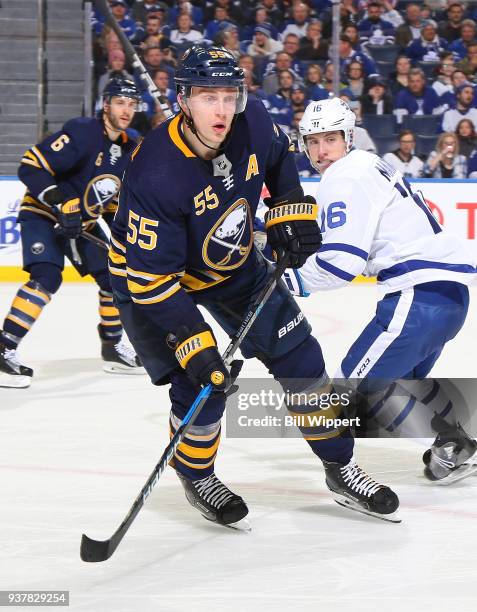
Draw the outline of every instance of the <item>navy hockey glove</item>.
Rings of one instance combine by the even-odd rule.
[[[266,204],[271,209],[265,213],[265,224],[268,242],[274,253],[275,260],[279,261],[288,253],[290,258],[288,268],[300,268],[305,262],[307,258],[318,250],[322,241],[321,233],[317,223],[318,208],[315,199],[311,196],[306,196],[294,193],[278,201],[268,198],[264,200]]]
[[[66,200],[64,196],[59,189],[56,187],[49,190],[44,194],[43,199],[45,203],[53,207],[57,207],[56,215],[63,234],[67,239],[74,239],[78,237],[82,230],[82,218],[80,210],[80,202],[78,198]]]
[[[196,385],[206,385],[211,383],[216,391],[225,392],[230,386],[232,382],[229,372],[218,351],[216,341],[210,326],[204,322],[200,322],[191,329],[186,326],[180,326],[175,335],[176,340],[175,355],[181,367],[185,369],[191,381]]]

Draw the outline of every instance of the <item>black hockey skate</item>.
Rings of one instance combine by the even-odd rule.
[[[243,499],[232,492],[213,474],[203,479],[191,480],[177,472],[177,474],[185,491],[186,498],[193,507],[199,510],[207,520],[226,526],[233,526],[244,518],[248,513],[248,508]]]
[[[26,388],[30,386],[33,375],[33,370],[30,368],[20,364],[16,357],[16,350],[9,348],[2,342],[0,342],[0,387],[15,388]]]
[[[439,482],[439,484],[450,484],[469,476],[477,470],[477,458],[474,456],[477,450],[477,441],[468,436],[459,423],[455,428],[444,433],[438,434],[431,448],[426,451],[423,456],[423,461],[425,465],[424,472],[425,477],[430,480]],[[475,461],[468,461],[473,457]]]
[[[326,483],[331,492],[334,499],[338,504],[349,509],[391,522],[400,523],[401,519],[396,514],[399,504],[399,500],[397,496],[389,487],[379,484],[361,469],[352,458],[347,465],[331,462],[323,461],[326,477]]]
[[[98,329],[100,336],[102,346],[101,351],[102,358],[104,362],[103,366],[103,370],[108,373],[129,374],[145,374],[145,371],[139,358],[136,354],[132,347],[127,345],[121,340],[117,341],[108,339],[103,336],[100,329]]]

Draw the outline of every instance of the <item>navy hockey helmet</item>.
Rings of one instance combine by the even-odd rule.
[[[178,94],[186,98],[190,96],[191,88],[195,86],[216,88],[221,87],[238,87],[238,96],[235,114],[243,112],[247,101],[247,92],[245,84],[245,75],[243,69],[238,64],[234,56],[225,48],[216,46],[206,47],[199,45],[195,45],[184,53],[174,78]]]
[[[141,94],[134,81],[120,76],[115,76],[110,79],[103,90],[103,99],[109,102],[113,96],[127,97],[136,100],[138,103],[141,99]]]

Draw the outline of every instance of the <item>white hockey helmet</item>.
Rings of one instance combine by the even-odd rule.
[[[299,123],[299,129],[298,142],[300,151],[304,152],[309,156],[306,144],[306,137],[312,134],[334,131],[343,131],[346,145],[346,152],[349,152],[353,145],[356,116],[345,101],[335,97],[318,101],[312,101],[306,108],[302,118]]]

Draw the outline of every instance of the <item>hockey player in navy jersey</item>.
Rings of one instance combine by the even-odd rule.
[[[24,153],[18,173],[27,190],[22,202],[18,219],[20,224],[23,256],[23,267],[30,275],[30,279],[18,290],[0,332],[0,386],[21,388],[30,386],[34,370],[19,363],[16,354],[17,345],[23,339],[61,284],[65,255],[81,275],[91,274],[99,287],[99,306],[100,322],[98,329],[102,345],[103,368],[109,372],[144,373],[132,349],[121,341],[122,329],[118,312],[113,303],[105,251],[81,236],[82,231],[106,241],[106,236],[96,222],[100,216],[110,224],[115,213],[122,174],[135,144],[130,141],[125,131],[132,121],[140,95],[133,82],[122,78],[113,78],[105,87],[103,115],[100,119],[83,117],[69,120],[60,131],[48,137]]]
[[[252,224],[264,183],[270,191],[266,226],[269,241],[278,258],[288,253],[292,267],[298,267],[319,247],[321,239],[316,219],[316,202],[303,194],[289,140],[272,122],[259,99],[247,99],[243,73],[232,54],[220,47],[198,47],[187,51],[175,76],[181,113],[148,134],[133,155],[124,177],[119,206],[112,228],[110,263],[113,289],[125,330],[155,385],[170,383],[170,431],[175,431],[203,384],[214,384],[214,393],[177,449],[173,463],[190,503],[211,521],[226,524],[236,523],[249,512],[243,499],[228,489],[216,476],[214,468],[230,374],[221,357],[212,331],[197,306],[204,306],[229,336],[236,332],[252,302],[270,278],[270,268],[254,249]],[[258,357],[287,390],[302,395],[330,391],[320,346],[310,333],[311,328],[284,284],[280,281],[240,347],[245,358]],[[352,461],[353,440],[338,427],[327,428],[306,419],[312,414],[325,414],[314,406],[293,404],[287,408],[306,420],[302,432],[314,453],[323,461],[327,473],[343,469],[350,497],[360,497],[360,508],[383,517],[393,515],[399,500],[390,489],[375,482]]]
[[[294,281],[294,294],[300,295],[343,287],[360,274],[376,277],[380,297],[375,316],[353,344],[342,362],[338,376],[353,380],[373,399],[372,412],[384,411],[392,389],[391,383],[399,379],[423,379],[428,375],[446,343],[458,333],[466,318],[469,300],[468,285],[476,280],[475,260],[463,240],[443,230],[428,208],[422,196],[414,192],[406,178],[376,155],[352,148],[355,116],[344,101],[333,99],[309,103],[299,126],[300,148],[305,151],[311,163],[322,175],[317,195],[321,211],[320,220],[323,242],[317,254],[310,257],[299,271],[288,271],[288,282]],[[424,455],[426,476],[432,480],[453,479],[455,470],[464,464],[476,451],[477,443],[466,435],[462,428],[445,420],[452,406],[447,401],[439,404],[438,394],[443,394],[435,386],[420,397],[413,396],[387,424],[387,429],[392,432],[403,423],[414,405],[440,406],[442,410],[432,409],[434,430],[438,432],[434,446]]]

